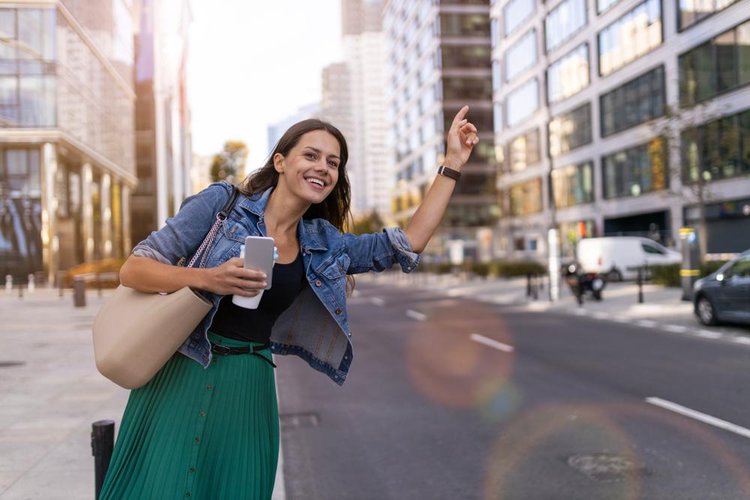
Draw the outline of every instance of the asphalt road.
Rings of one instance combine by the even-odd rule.
[[[532,312],[382,285],[360,284],[350,306],[355,358],[347,382],[341,388],[294,357],[277,357],[286,494],[289,499],[728,499],[750,499],[750,346],[685,336],[625,324],[563,314]]]

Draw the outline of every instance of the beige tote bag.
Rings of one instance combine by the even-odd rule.
[[[112,296],[103,304],[94,321],[93,328],[93,342],[96,365],[100,373],[117,384],[127,389],[135,389],[144,385],[160,370],[195,329],[211,309],[212,303],[187,286],[170,294],[145,293],[120,285]],[[203,267],[214,239],[237,199],[238,191],[233,185],[233,190],[227,203],[217,215],[214,223],[187,267],[193,267],[198,257],[202,256],[198,267]]]

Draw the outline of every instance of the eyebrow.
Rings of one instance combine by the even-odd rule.
[[[323,154],[322,150],[319,149],[311,146],[305,146],[304,149],[309,149],[319,154]],[[338,160],[340,160],[339,156],[331,154],[332,155],[328,155],[329,157],[334,158]]]

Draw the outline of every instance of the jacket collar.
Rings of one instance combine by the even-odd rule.
[[[321,227],[313,221],[302,219],[298,226],[298,237],[303,250],[318,251],[326,251],[327,247],[324,240],[321,237]],[[265,209],[274,187],[271,187],[261,193],[257,193],[251,196],[244,196],[238,204],[243,208],[254,214],[263,221]]]

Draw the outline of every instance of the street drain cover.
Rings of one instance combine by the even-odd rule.
[[[567,464],[590,478],[598,481],[607,482],[617,481],[625,479],[634,475],[640,475],[646,472],[645,467],[636,463],[632,460],[628,458],[612,454],[604,453],[596,453],[592,454],[579,454],[568,457]]]
[[[282,429],[293,429],[313,427],[317,427],[320,422],[320,418],[318,414],[314,412],[304,412],[300,413],[289,413],[280,415],[280,422]]]
[[[21,366],[25,364],[25,362],[19,361],[0,361],[0,368],[8,368],[12,367]]]

